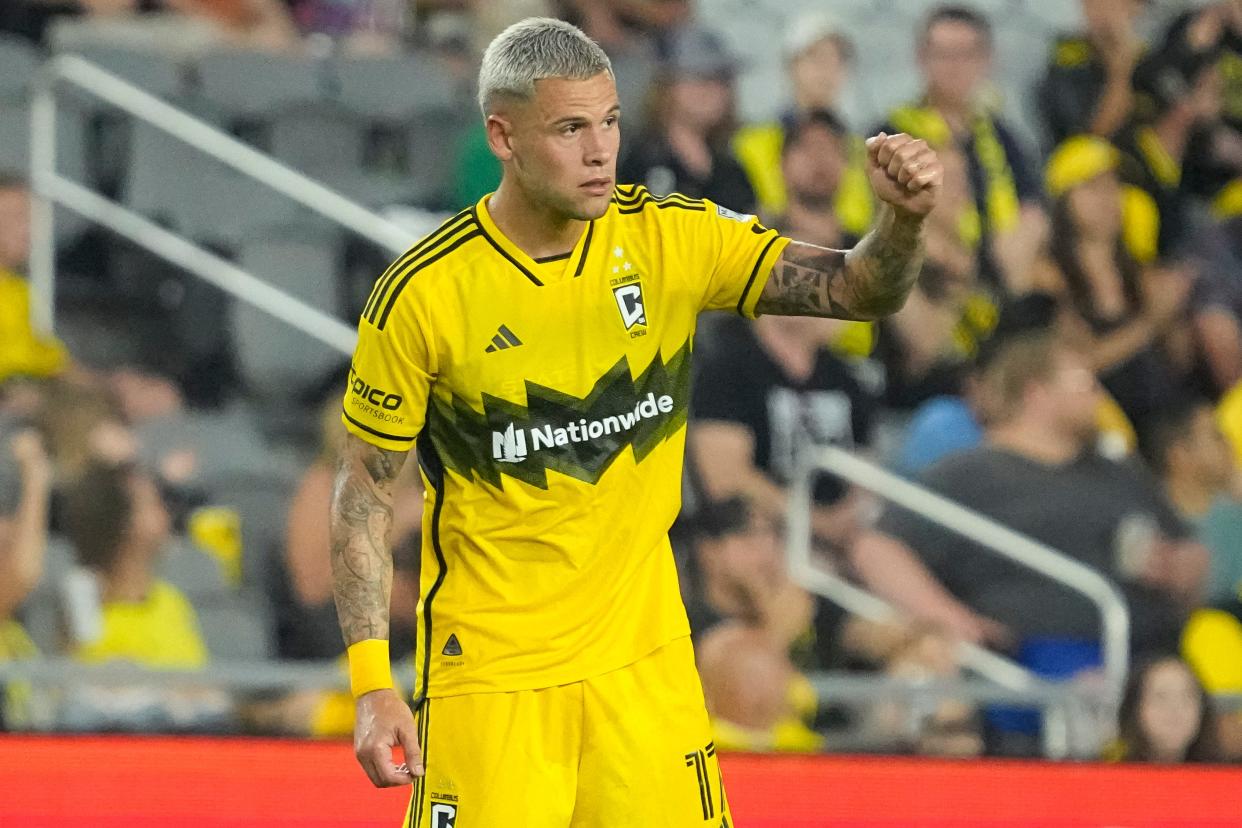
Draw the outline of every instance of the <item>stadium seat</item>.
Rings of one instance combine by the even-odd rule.
[[[318,172],[332,170],[358,170],[362,168],[367,144],[367,129],[351,112],[334,104],[322,103],[299,105],[277,113],[268,126],[268,150],[273,157],[299,170],[313,175]]]
[[[269,613],[261,602],[241,597],[231,596],[224,599],[196,601],[196,609],[203,638],[212,661],[225,662],[232,660],[256,661],[269,659],[274,655],[273,624]]]
[[[261,311],[237,302],[231,314],[231,329],[240,372],[248,387],[260,398],[279,398],[305,390],[336,366],[342,360],[342,354]],[[242,267],[271,285],[295,296],[324,312],[339,315],[342,303],[341,290],[337,274],[341,252],[341,243],[333,233],[293,238],[256,239],[243,245],[239,258]]]
[[[40,51],[23,40],[0,35],[0,99],[24,98],[43,59]]]
[[[30,637],[45,655],[53,655],[61,652],[64,644],[63,615],[61,607],[61,584],[66,574],[73,568],[75,556],[72,546],[63,536],[54,535],[49,538],[44,558],[42,577],[22,608],[21,618]]]
[[[191,602],[197,605],[201,600],[215,600],[232,592],[226,583],[216,560],[184,538],[179,537],[170,542],[159,564],[158,575],[184,592]]]
[[[293,201],[224,165],[157,128],[139,122],[133,126],[127,174],[123,197],[127,205],[174,228],[192,238],[234,249],[247,238],[262,234],[268,227],[306,218],[310,215]]]
[[[370,121],[392,124],[403,122],[420,114],[455,110],[468,100],[453,77],[431,57],[420,53],[414,53],[406,57],[397,58],[345,59],[332,62],[327,67],[328,84],[339,102]]]
[[[319,61],[305,57],[246,51],[223,51],[209,54],[199,61],[196,68],[200,91],[205,99],[219,108],[230,121],[243,120],[266,121],[272,113],[300,104],[313,103],[323,99],[322,66]]]
[[[99,66],[105,70],[161,98],[174,100],[186,95],[185,69],[179,61],[167,55],[99,44],[83,44],[62,53],[77,55]],[[108,105],[91,96],[91,100],[100,108]]]

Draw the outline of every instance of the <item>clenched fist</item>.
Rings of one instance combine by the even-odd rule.
[[[868,156],[867,170],[872,189],[877,197],[899,211],[918,217],[926,216],[933,208],[942,185],[944,172],[937,155],[924,140],[916,140],[903,133],[894,135],[880,134],[866,141]]]

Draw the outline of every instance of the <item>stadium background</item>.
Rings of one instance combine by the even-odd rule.
[[[566,15],[600,40],[613,58],[625,111],[621,179],[712,198],[811,241],[844,246],[864,230],[873,208],[858,174],[856,137],[886,126],[926,136],[947,158],[946,202],[929,233],[929,266],[910,305],[893,323],[810,328],[813,371],[745,403],[712,392],[696,395],[686,500],[676,546],[739,826],[877,825],[1242,826],[1242,717],[1242,496],[1233,457],[1242,457],[1242,2],[975,0],[956,6],[915,0],[5,0],[0,15],[0,825],[394,824],[404,794],[371,790],[347,747],[351,716],[326,568],[326,501],[345,365],[340,350],[375,277],[396,251],[496,185],[471,89],[480,48],[508,22],[536,12]],[[754,491],[727,486],[731,466],[712,466],[714,425],[746,429],[772,451],[745,470],[788,488],[801,443],[780,427],[803,417],[801,439],[840,445],[915,480],[937,459],[978,441],[984,407],[978,395],[1009,339],[1037,332],[1095,355],[1115,352],[1120,329],[1133,335],[1122,356],[1094,364],[1109,396],[1101,411],[1100,452],[1139,464],[1194,543],[1160,566],[1150,524],[1118,526],[1116,544],[1083,559],[1128,590],[1137,581],[1176,601],[1177,619],[1148,638],[1146,604],[1132,604],[1135,671],[1156,653],[1206,686],[1218,715],[1196,723],[1214,737],[1172,758],[1140,750],[1144,720],[1101,689],[1099,632],[1054,636],[1017,629],[977,587],[998,570],[953,570],[913,530],[902,538],[977,612],[939,615],[866,567],[882,502],[832,483],[816,486],[818,562],[898,606],[899,621],[867,620],[765,569],[781,559]],[[698,344],[701,388],[726,388],[731,375],[795,374],[808,336],[707,319]],[[963,639],[1009,655],[1081,706],[1060,710],[1060,743],[1038,712],[1000,707],[1007,695],[959,664]],[[419,509],[417,481],[409,481],[399,512],[394,618],[414,618]],[[325,314],[272,319],[248,275]],[[1198,696],[1170,690],[1157,716],[1197,718]],[[1101,238],[1117,250],[1112,269],[1067,254]],[[29,184],[57,202],[50,239],[37,204],[30,230]],[[203,144],[276,184],[278,192],[202,151]],[[56,66],[54,117],[37,91]],[[290,176],[237,147],[249,147],[307,177]],[[54,144],[57,179],[39,167]],[[942,115],[958,91],[961,121]],[[1053,521],[1082,520],[1070,503]],[[415,631],[394,629],[398,652]]]

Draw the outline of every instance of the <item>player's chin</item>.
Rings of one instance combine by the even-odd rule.
[[[573,211],[575,220],[592,221],[602,218],[608,209],[612,198],[612,192],[600,195],[582,195],[574,200]]]

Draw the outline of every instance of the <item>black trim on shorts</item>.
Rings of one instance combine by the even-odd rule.
[[[764,247],[759,255],[745,286],[737,305],[737,313],[744,316],[744,307],[749,293],[757,277],[760,268],[770,249],[774,243],[782,237],[777,232]]]

